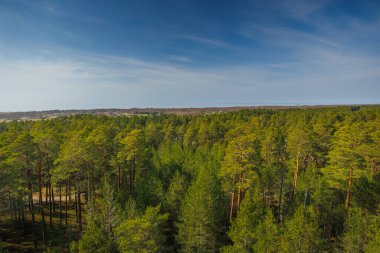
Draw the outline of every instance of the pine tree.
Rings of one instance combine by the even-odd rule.
[[[120,224],[115,230],[115,234],[116,234],[120,252],[125,253],[150,253],[161,252],[164,246],[165,239],[163,235],[163,226],[168,218],[168,214],[159,214],[160,207],[158,206],[156,207],[147,207],[144,214],[133,218],[127,219]]]
[[[306,211],[303,207],[299,207],[296,211],[293,217],[285,223],[285,228],[283,232],[281,243],[281,248],[284,253],[289,253],[298,252],[302,253],[321,252],[321,247],[320,234],[319,229],[315,221],[313,209]]]
[[[339,189],[344,189],[346,192],[345,207],[348,208],[350,204],[353,181],[361,176],[365,175],[365,167],[364,160],[359,151],[360,146],[365,143],[366,137],[363,129],[363,125],[359,123],[352,123],[352,124],[343,126],[336,132],[334,136],[332,149],[329,153],[329,167],[323,170],[328,177],[331,184]]]
[[[254,234],[255,242],[252,247],[254,252],[261,253],[273,253],[280,252],[280,245],[279,240],[280,238],[279,229],[275,221],[273,214],[271,210],[267,210],[264,220],[258,224]]]
[[[359,208],[353,208],[355,207],[349,209],[348,215],[345,222],[344,228],[344,232],[341,239],[341,244],[343,251],[349,253],[364,252],[368,244],[372,239],[376,240],[376,237],[374,239],[374,235],[379,232],[379,224],[376,223],[376,219],[365,211]],[[372,243],[377,243],[374,240]]]
[[[88,215],[87,223],[81,238],[78,243],[78,253],[93,253],[91,252],[108,253],[117,252],[116,247],[114,240],[101,225],[96,214],[90,212]]]
[[[221,194],[218,181],[212,169],[205,167],[201,168],[195,181],[190,187],[182,204],[178,226],[179,232],[177,240],[181,246],[181,252],[216,252],[220,245],[220,234],[222,225],[221,220],[221,208],[220,204],[221,198]]]
[[[229,141],[229,143],[226,149],[226,154],[219,173],[219,176],[224,184],[225,191],[230,195],[230,222],[232,222],[235,212],[239,210],[244,192],[249,188],[252,183],[252,181],[256,176],[255,170],[260,162],[259,155],[260,151],[259,143],[256,136],[251,134],[236,137]]]
[[[264,216],[265,207],[262,201],[261,197],[259,193],[254,194],[250,191],[248,191],[241,204],[241,207],[237,214],[237,216],[232,225],[228,233],[229,237],[233,242],[233,246],[228,246],[223,249],[223,252],[251,252],[251,248],[255,241],[255,231],[258,225]]]

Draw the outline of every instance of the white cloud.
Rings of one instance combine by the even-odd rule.
[[[248,65],[202,68],[192,68],[161,62],[148,62],[135,59],[100,55],[91,55],[77,52],[65,57],[32,59],[25,60],[7,59],[0,60],[0,111],[109,107],[143,107],[204,106],[254,104],[274,104],[285,103],[308,104],[365,103],[379,103],[380,86],[377,84],[380,79],[380,60],[369,57],[358,57],[321,49],[310,59],[306,59],[301,62],[271,64],[265,65]]]

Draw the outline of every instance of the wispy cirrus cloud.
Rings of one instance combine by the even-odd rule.
[[[208,46],[215,47],[219,47],[226,48],[231,47],[230,45],[222,41],[201,37],[196,36],[184,35],[185,36],[181,36],[181,38],[195,42],[207,45]]]

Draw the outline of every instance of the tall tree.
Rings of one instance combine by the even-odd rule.
[[[223,249],[224,252],[251,252],[252,245],[254,244],[256,236],[255,235],[256,229],[261,220],[263,219],[265,211],[265,207],[260,194],[258,190],[254,195],[253,192],[248,191],[245,197],[242,202],[241,207],[237,214],[237,216],[232,225],[228,233],[228,235],[233,242],[233,246],[228,246]]]
[[[142,162],[144,149],[144,143],[143,134],[142,130],[138,129],[133,129],[135,130],[130,131],[127,135],[120,140],[121,148],[117,155],[118,160],[127,168],[128,174],[128,181],[129,191],[131,192],[133,189],[134,182],[136,174],[136,170],[139,163]]]
[[[366,142],[366,136],[363,130],[363,124],[354,122],[354,123],[345,125],[338,129],[334,135],[332,148],[329,154],[329,164],[330,166],[323,170],[325,174],[329,176],[330,181],[332,185],[338,188],[346,190],[346,196],[344,205],[347,209],[350,204],[353,181],[357,178],[366,175],[364,159],[359,152],[360,147]]]
[[[320,232],[318,227],[315,221],[314,212],[313,210],[306,210],[302,207],[299,207],[292,218],[286,222],[281,241],[281,245],[283,253],[302,252],[306,253],[317,252],[322,252],[320,237]]]
[[[222,180],[224,187],[231,197],[230,206],[230,222],[232,222],[235,212],[239,210],[241,201],[245,191],[249,188],[256,175],[257,168],[260,163],[260,144],[255,134],[248,134],[246,135],[238,136],[229,141],[228,145],[225,152],[226,154],[220,170],[219,175]]]
[[[214,171],[206,167],[200,168],[200,170],[195,181],[190,187],[182,204],[178,226],[178,241],[181,246],[181,252],[216,252],[221,245],[220,238],[221,230],[223,225],[222,221],[221,196],[220,187]]]
[[[297,126],[289,131],[287,138],[287,149],[289,150],[289,154],[291,158],[291,162],[294,164],[293,189],[293,193],[296,194],[298,189],[298,179],[300,170],[306,171],[307,161],[311,158],[312,154],[312,145],[310,133],[306,130],[306,126]]]
[[[160,207],[158,206],[156,207],[147,207],[143,215],[128,219],[122,222],[115,230],[119,247],[120,252],[125,253],[150,253],[159,252],[163,251],[165,239],[163,235],[163,226],[168,218],[168,214],[159,214]]]

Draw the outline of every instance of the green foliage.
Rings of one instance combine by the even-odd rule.
[[[95,218],[90,215],[85,229],[81,238],[78,243],[78,253],[93,253],[91,252],[107,253],[116,252],[116,245],[113,238],[100,225],[95,219]]]
[[[273,253],[280,252],[280,248],[281,248],[279,240],[280,238],[279,229],[276,223],[275,223],[273,214],[271,210],[267,210],[264,220],[260,222],[257,226],[254,237],[255,237],[255,242],[253,246],[253,252],[262,253]]]
[[[233,246],[229,246],[223,251],[230,252],[251,252],[251,246],[255,243],[256,239],[256,230],[258,225],[264,216],[265,207],[263,204],[261,197],[258,193],[254,194],[250,191],[248,191],[241,204],[240,209],[228,233],[229,237],[233,242]]]
[[[203,167],[199,172],[195,182],[190,187],[182,204],[178,226],[179,231],[178,236],[178,241],[181,246],[181,252],[215,252],[220,246],[220,235],[222,227],[221,218],[221,202],[222,198],[219,184],[214,172],[211,168]]]
[[[161,231],[162,228],[168,218],[168,214],[159,214],[160,207],[158,206],[156,207],[147,207],[143,215],[124,220],[115,230],[117,238],[118,245],[120,252],[125,253],[147,253],[160,252],[164,247],[163,242],[164,244],[165,239]]]
[[[314,216],[314,211],[311,209],[305,211],[303,207],[299,207],[296,211],[293,217],[289,220],[285,222],[285,226],[281,240],[281,247],[283,252],[321,252],[321,245],[320,232],[316,223]]]
[[[373,248],[378,242],[378,237],[380,225],[379,220],[375,216],[371,215],[366,211],[359,208],[350,208],[344,227],[344,233],[341,239],[342,250],[347,253],[362,252],[366,251],[366,250],[370,241],[371,242],[368,251],[371,252]]]
[[[354,108],[340,107],[297,109],[276,109],[244,110],[236,112],[195,115],[143,115],[115,117],[85,115],[37,121],[4,122],[0,124],[0,198],[1,218],[13,219],[6,224],[18,225],[27,241],[33,233],[39,242],[44,240],[51,250],[67,249],[68,243],[72,241],[72,252],[260,252],[377,252],[379,247],[380,163],[380,106],[360,106]],[[65,228],[66,195],[68,191],[67,205],[68,220]],[[49,248],[39,243],[37,251]],[[52,240],[56,233],[60,240]],[[83,222],[83,232],[78,230]],[[31,222],[34,213],[35,223]],[[81,204],[76,200],[81,197]],[[23,244],[31,245],[30,241]]]

